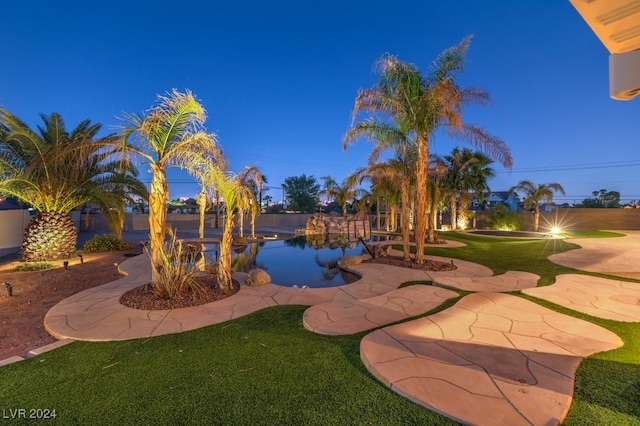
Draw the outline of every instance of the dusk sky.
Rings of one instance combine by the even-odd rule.
[[[378,78],[373,66],[378,57],[388,52],[426,72],[438,53],[473,34],[461,85],[485,88],[493,98],[490,107],[471,107],[465,111],[465,121],[482,126],[507,142],[515,163],[510,173],[494,163],[497,177],[489,182],[492,191],[505,191],[525,178],[536,183],[559,182],[568,195],[555,197],[556,202],[579,202],[601,188],[620,192],[624,201],[640,199],[640,100],[623,102],[608,98],[608,52],[568,0],[512,1],[443,0],[439,1],[248,1],[65,1],[47,2],[25,0],[3,4],[0,14],[0,104],[32,126],[40,124],[39,113],[61,112],[70,130],[85,118],[103,124],[103,134],[115,132],[125,113],[142,113],[155,103],[157,94],[190,88],[208,111],[207,130],[216,133],[234,172],[255,164],[266,176],[275,202],[282,199],[280,187],[286,177],[304,174],[318,177],[329,175],[338,181],[365,163],[372,144],[364,140],[342,151],[342,138],[350,123],[350,113],[358,89],[372,87]],[[171,198],[195,196],[199,188],[186,173],[175,170],[169,173]],[[430,151],[443,155],[464,144],[436,133]]]

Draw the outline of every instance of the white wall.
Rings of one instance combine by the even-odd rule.
[[[24,230],[31,219],[28,210],[21,210],[0,210],[0,256],[3,256],[14,253],[19,252],[21,247]]]

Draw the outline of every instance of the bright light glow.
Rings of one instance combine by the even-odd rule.
[[[553,226],[550,231],[551,233],[556,235],[561,233],[561,230],[559,226]]]

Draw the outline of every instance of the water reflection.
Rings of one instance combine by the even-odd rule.
[[[346,236],[331,237],[321,236],[310,235],[297,237],[291,240],[250,243],[241,250],[239,246],[232,258],[232,267],[235,272],[246,272],[255,268],[260,268],[268,272],[273,282],[280,285],[316,288],[337,286],[355,282],[359,277],[355,274],[342,270],[338,266],[338,261],[346,255],[359,255],[362,251],[362,244],[347,241]],[[208,263],[215,262],[218,246],[207,244],[205,254]]]

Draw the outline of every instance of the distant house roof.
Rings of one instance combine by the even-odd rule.
[[[0,199],[0,210],[4,210],[23,209],[17,203],[11,200],[7,199]]]

